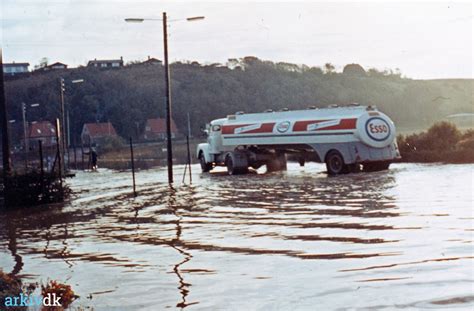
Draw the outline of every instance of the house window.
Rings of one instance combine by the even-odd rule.
[[[107,67],[107,64],[106,63],[102,63],[101,66],[102,67]]]
[[[112,63],[112,67],[119,67],[119,63]]]

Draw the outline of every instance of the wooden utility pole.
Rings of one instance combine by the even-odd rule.
[[[6,194],[8,193],[8,184],[7,180],[10,175],[11,171],[11,161],[9,139],[8,121],[6,101],[4,87],[3,62],[2,54],[2,50],[0,47],[0,111],[1,117],[2,143],[3,167],[3,178],[5,193]],[[7,196],[5,195],[5,199]]]
[[[64,99],[65,83],[63,78],[60,78],[60,111],[61,117],[60,128],[61,136],[60,134],[62,151],[61,154],[61,159],[63,166],[63,173],[66,169],[66,167],[65,154],[67,150],[65,139],[66,136],[64,135],[65,131],[65,106]]]
[[[61,147],[60,144],[62,135],[61,130],[60,122],[57,118],[55,123],[56,137],[57,157],[58,163],[58,167],[59,177],[61,192],[63,191],[62,176],[63,178],[63,167],[64,163],[62,163],[63,156],[61,151]]]
[[[135,173],[134,158],[134,154],[132,138],[131,136],[129,139],[130,144],[131,160],[132,177],[133,185],[133,193],[136,198],[137,195],[136,188]]]
[[[171,104],[170,75],[170,71],[168,57],[168,45],[167,16],[166,12],[162,12],[163,16],[162,20],[163,24],[163,31],[164,53],[164,60],[165,82],[165,91],[166,113],[167,146],[167,156],[168,176],[168,180],[169,184],[173,184],[173,167],[172,148],[171,117]],[[125,21],[128,22],[138,22],[140,23],[146,20],[155,20],[157,19],[134,18],[126,18]],[[194,21],[201,20],[205,18],[204,16],[187,17],[186,20],[189,21]]]
[[[44,167],[43,156],[42,141],[40,140],[38,140],[38,144],[40,163],[40,182],[41,192],[44,196]]]
[[[190,146],[189,141],[189,136],[186,136],[187,152],[187,160],[189,168],[189,177],[190,185],[192,182],[192,178],[191,163],[192,165],[191,160]]]
[[[22,106],[22,119],[23,123],[24,141],[24,147],[25,167],[25,172],[29,171],[28,170],[28,154],[29,148],[28,135],[27,131],[28,127],[26,119],[26,105],[23,101]]]
[[[172,152],[171,117],[171,105],[170,82],[170,72],[168,58],[168,52],[167,17],[166,12],[163,12],[163,31],[164,49],[165,83],[166,115],[166,119],[167,141],[167,156],[168,176],[168,180],[169,184],[173,184],[173,165]]]

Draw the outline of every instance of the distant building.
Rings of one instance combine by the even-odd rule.
[[[366,72],[361,65],[352,63],[354,64],[347,64],[343,69],[343,74],[354,76],[366,76]]]
[[[27,135],[30,147],[35,148],[38,143],[36,141],[42,141],[43,147],[49,147],[56,146],[56,133],[54,125],[48,121],[40,121],[42,122],[37,122],[29,124],[28,129]]]
[[[162,61],[155,58],[153,58],[149,56],[148,55],[148,59],[146,61],[142,62],[142,64],[147,65],[162,65]]]
[[[28,63],[18,63],[12,62],[14,63],[3,63],[3,70],[5,75],[11,75],[28,73],[29,71],[28,67],[29,67],[30,64]]]
[[[166,139],[167,135],[166,128],[166,119],[162,118],[158,118],[154,119],[147,119],[144,135],[144,140],[162,140]],[[173,119],[171,121],[171,134],[172,138],[176,138],[179,134],[178,130],[175,123]]]
[[[110,122],[105,123],[88,123],[84,124],[81,135],[81,139],[83,144],[87,146],[88,145],[98,144],[100,145],[105,139],[118,137],[118,136],[113,126]]]
[[[110,60],[101,60],[93,59],[95,60],[90,60],[87,65],[88,67],[107,68],[116,68],[123,67],[124,63],[123,61],[123,57],[120,57],[120,59]]]
[[[65,64],[60,62],[55,62],[55,63],[42,67],[39,68],[34,71],[41,71],[58,70],[62,70],[67,69],[68,65]]]

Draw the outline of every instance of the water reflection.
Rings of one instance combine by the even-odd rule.
[[[22,257],[18,254],[17,249],[17,238],[16,227],[15,223],[13,223],[7,220],[6,225],[7,234],[8,238],[8,249],[11,253],[11,257],[12,256],[15,263],[14,267],[10,273],[13,275],[17,275],[21,270],[23,266],[23,261]]]
[[[135,199],[123,174],[104,170],[94,175],[78,174],[72,185],[76,198],[64,205],[21,211],[3,211],[0,215],[0,235],[0,255],[6,248],[13,261],[12,272],[17,274],[24,269],[24,262],[56,263],[55,267],[80,284],[86,283],[98,273],[122,286],[145,288],[157,284],[159,290],[171,288],[177,296],[167,295],[162,306],[174,306],[182,309],[197,304],[205,309],[210,298],[203,296],[202,281],[213,277],[227,285],[238,281],[232,273],[233,278],[219,279],[229,265],[241,272],[262,260],[272,262],[290,262],[288,272],[282,272],[287,279],[299,266],[301,275],[315,273],[311,265],[322,265],[333,274],[324,281],[345,277],[359,285],[387,282],[407,282],[414,279],[413,275],[385,275],[386,270],[397,270],[406,267],[471,260],[472,256],[449,250],[445,256],[435,252],[426,258],[408,259],[426,241],[417,237],[432,231],[431,221],[437,225],[450,218],[454,210],[440,212],[435,205],[422,209],[424,205],[410,196],[406,200],[400,197],[400,179],[406,178],[397,170],[367,174],[352,174],[334,178],[291,167],[288,173],[255,174],[247,176],[228,176],[217,173],[195,176],[193,185],[179,185],[174,188],[156,181],[165,171],[142,172],[138,175],[140,195]],[[458,247],[472,241],[472,235],[459,235],[459,231],[469,234],[470,226],[460,229],[454,225],[446,225],[451,231],[443,231],[443,240]],[[85,298],[91,294],[121,299],[120,288],[110,290],[110,282],[101,287],[88,289],[82,294]],[[472,222],[472,215],[460,214],[454,216],[457,221]],[[137,293],[137,297],[149,304],[149,309],[156,307],[151,299]],[[252,280],[270,280],[276,276],[253,275]],[[72,271],[75,266],[87,267],[83,275]],[[127,278],[115,280],[116,275],[126,272]],[[89,185],[92,177],[96,179],[93,188]],[[221,258],[229,258],[224,264],[218,263]],[[238,266],[241,261],[250,266]],[[432,218],[441,214],[446,216]]]
[[[277,254],[304,259],[323,259],[362,258],[389,255],[393,253],[329,253],[319,254],[307,253],[301,249],[256,247],[207,243],[211,240],[225,242],[221,231],[207,239],[182,239],[183,224],[195,231],[204,228],[220,231],[223,226],[232,237],[238,236],[251,240],[266,237],[273,240],[315,242],[326,241],[338,243],[371,244],[396,242],[400,240],[340,235],[347,230],[371,230],[375,231],[419,228],[398,227],[391,225],[366,223],[363,219],[399,217],[394,197],[386,194],[386,190],[396,185],[392,174],[362,174],[332,178],[316,178],[304,175],[288,177],[285,173],[271,173],[273,174],[232,177],[215,174],[204,176],[210,182],[195,186],[182,186],[176,189],[163,184],[149,183],[142,188],[140,198],[133,199],[129,192],[122,192],[127,187],[108,185],[96,197],[80,202],[81,194],[90,194],[89,184],[75,190],[80,203],[72,202],[67,210],[57,206],[28,213],[9,211],[2,215],[3,222],[8,224],[7,230],[1,230],[0,235],[8,238],[10,251],[17,264],[14,270],[17,274],[22,266],[21,256],[17,253],[17,233],[27,242],[24,251],[28,254],[43,253],[46,259],[61,258],[70,269],[77,260],[97,262],[115,266],[142,267],[147,265],[132,263],[116,254],[103,252],[75,253],[69,249],[69,240],[86,237],[91,240],[116,241],[154,245],[168,245],[180,253],[183,258],[172,269],[179,279],[182,302],[177,305],[185,307],[190,284],[184,281],[180,267],[192,259],[191,251],[214,251],[256,255]],[[301,234],[301,229],[339,229],[343,231],[332,231],[338,235]],[[282,228],[288,228],[296,234],[281,234]],[[61,241],[62,248],[56,244],[52,248],[51,242]],[[42,248],[35,246],[44,243]],[[70,229],[76,234],[69,234]]]
[[[183,308],[187,307],[189,305],[196,304],[199,302],[193,302],[189,303],[186,301],[189,291],[189,289],[192,285],[189,283],[185,282],[183,274],[181,272],[181,266],[191,260],[192,255],[178,246],[182,245],[181,241],[182,229],[181,225],[182,217],[180,214],[180,210],[181,206],[177,203],[177,193],[176,189],[170,186],[168,200],[168,208],[173,211],[173,213],[176,218],[176,234],[175,238],[170,241],[169,244],[172,248],[178,251],[184,257],[182,261],[178,263],[173,267],[173,271],[179,279],[179,283],[178,290],[180,291],[182,300],[178,303],[177,303],[176,307]],[[183,200],[187,201],[188,204],[187,209],[192,209],[195,203],[193,199],[192,192],[188,192],[187,194],[188,195],[184,194]]]

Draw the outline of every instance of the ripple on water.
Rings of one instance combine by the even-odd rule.
[[[163,182],[166,172],[161,169],[137,172],[139,197],[131,195],[129,173],[100,170],[95,174],[80,172],[70,181],[74,194],[72,200],[62,205],[4,212],[0,213],[0,266],[4,270],[38,279],[54,278],[75,283],[82,298],[79,303],[85,306],[117,306],[113,301],[122,301],[121,308],[132,310],[138,306],[152,310],[171,306],[181,308],[196,305],[205,308],[226,308],[234,299],[243,308],[275,303],[284,307],[290,297],[295,306],[305,307],[307,302],[318,303],[323,309],[353,308],[440,307],[472,306],[474,297],[466,294],[473,282],[472,261],[472,179],[464,172],[472,170],[472,166],[433,166],[398,164],[391,171],[365,174],[351,174],[330,179],[322,172],[322,166],[309,164],[304,169],[290,163],[288,172],[231,177],[220,172],[204,175],[194,174],[194,185],[177,185],[171,189]],[[134,291],[136,287],[144,289],[144,294]],[[183,167],[178,166],[176,174],[182,174]],[[356,289],[359,300],[352,299]],[[446,298],[447,288],[452,295]]]

